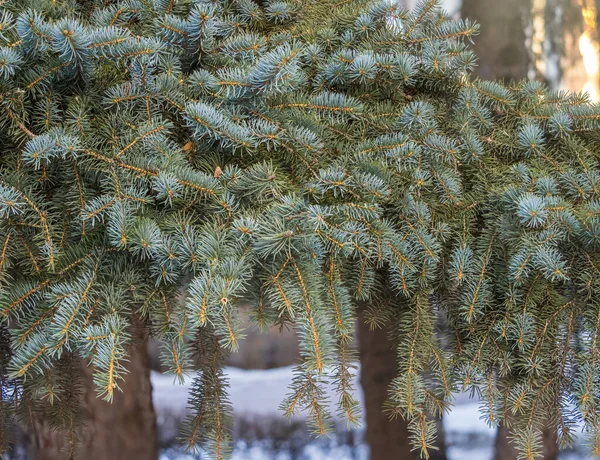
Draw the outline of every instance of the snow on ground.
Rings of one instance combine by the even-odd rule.
[[[301,454],[301,457],[295,457],[290,452],[282,452],[272,453],[259,446],[254,446],[248,449],[234,450],[231,460],[295,460],[299,458],[303,460],[368,460],[368,449],[361,445],[359,449],[352,451],[341,449],[324,449],[318,446],[308,445]],[[207,456],[194,456],[180,453],[176,451],[170,450],[162,453],[159,460],[204,460],[210,458]]]
[[[230,382],[229,395],[236,414],[272,415],[278,412],[278,407],[288,392],[287,388],[292,378],[292,366],[269,370],[245,370],[234,368],[226,368],[225,373]],[[175,383],[173,377],[153,372],[151,376],[155,406],[158,411],[163,408],[178,412],[185,412],[189,388],[192,379],[188,377],[183,385]]]
[[[446,431],[453,432],[463,432],[486,436],[491,436],[495,431],[495,429],[488,426],[486,422],[480,418],[478,411],[478,401],[472,401],[462,405],[455,405],[450,412],[444,418],[444,427]]]
[[[288,388],[293,378],[293,366],[266,370],[246,370],[229,367],[225,369],[225,374],[230,381],[229,396],[236,415],[258,417],[280,415],[279,406],[289,392]],[[192,380],[189,376],[183,385],[175,383],[173,376],[152,372],[151,379],[153,390],[153,400],[157,413],[164,409],[172,414],[185,414],[189,386]],[[362,390],[355,378],[355,398],[362,403]],[[329,385],[327,393],[332,404],[337,400],[333,386]]]
[[[314,439],[309,436],[303,424],[305,418],[302,414],[289,421],[284,419],[278,407],[288,393],[288,389],[293,377],[293,366],[268,370],[244,370],[230,367],[225,369],[225,374],[229,379],[230,385],[229,392],[236,422],[244,421],[246,430],[250,425],[252,433],[248,439],[241,439],[236,442],[232,460],[368,460],[368,449],[362,441],[363,436],[362,429],[344,432],[343,424],[338,425],[342,431],[327,439]],[[452,409],[443,419],[449,460],[486,460],[492,458],[495,429],[489,427],[479,414],[479,401],[463,393],[456,395]],[[174,439],[177,435],[176,423],[186,415],[188,392],[191,378],[187,378],[183,385],[175,383],[173,377],[153,372],[151,376],[154,403],[162,439]],[[162,451],[161,460],[198,460],[206,457],[183,454],[175,446]],[[577,451],[562,453],[561,460],[582,460],[588,457]],[[355,371],[355,398],[362,403],[364,397]],[[333,386],[327,386],[327,393],[332,404],[334,419],[336,411],[333,405],[337,399]],[[273,441],[268,438],[272,430],[279,430]],[[265,427],[257,430],[252,424],[261,424]]]

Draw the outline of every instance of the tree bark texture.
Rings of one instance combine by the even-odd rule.
[[[529,25],[529,17],[531,9],[531,0],[463,0],[462,17],[472,19],[481,25],[480,35],[476,37],[475,44],[473,48],[478,57],[479,66],[475,69],[475,74],[485,80],[501,79],[508,80],[520,80],[527,77],[530,60],[530,54],[526,45],[527,35],[525,30]]]
[[[510,442],[510,432],[504,425],[500,425],[497,431],[497,435],[495,443],[495,460],[518,460],[518,453],[514,446],[514,444]],[[558,448],[556,432],[549,429],[545,429],[542,436],[543,454],[543,460],[557,460],[559,450]]]
[[[92,378],[93,369],[82,362],[83,369],[83,390],[82,394],[83,426],[77,443],[75,459],[90,460],[156,460],[158,456],[158,443],[155,416],[152,400],[152,394],[146,332],[140,324],[135,324],[132,328],[132,344],[128,347],[129,359],[125,366],[128,370],[124,380],[119,385],[122,391],[115,391],[112,404],[97,397]],[[68,437],[49,428],[47,421],[41,420],[34,429],[32,458],[36,460],[61,460],[68,459],[69,444]]]
[[[370,447],[371,460],[411,460],[417,458],[411,450],[407,423],[401,418],[390,419],[387,414],[383,412],[383,406],[388,394],[388,388],[397,371],[396,356],[391,343],[387,338],[386,331],[382,330],[371,331],[361,316],[358,321],[358,333],[361,367],[361,383],[364,393],[366,428],[366,439]]]

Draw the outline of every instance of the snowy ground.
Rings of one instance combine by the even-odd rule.
[[[228,367],[226,371],[230,381],[230,398],[235,411],[234,438],[236,438],[233,460],[368,460],[368,449],[363,442],[363,429],[347,431],[341,422],[336,433],[325,439],[313,439],[308,433],[301,414],[290,421],[283,418],[278,407],[286,395],[292,378],[292,366],[270,370],[243,370]],[[493,442],[495,431],[479,418],[478,402],[465,395],[458,395],[453,410],[443,418],[449,460],[487,460],[493,457]],[[190,460],[202,458],[181,453],[173,442],[177,434],[177,424],[186,413],[189,380],[183,385],[174,384],[171,376],[153,373],[151,377],[153,387],[154,401],[162,444],[166,446],[160,460]],[[562,453],[561,460],[580,460],[588,458],[579,447],[572,451]],[[356,398],[362,402],[362,391],[356,381]],[[329,388],[330,400],[336,400],[334,390]]]

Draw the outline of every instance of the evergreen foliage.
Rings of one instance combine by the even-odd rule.
[[[110,401],[123,378],[132,314],[141,316],[154,335],[164,340],[163,360],[177,378],[199,367],[189,402],[194,412],[185,432],[189,449],[208,448],[215,458],[227,457],[231,411],[221,364],[242,338],[239,303],[250,301],[257,325],[290,325],[297,331],[303,359],[283,409],[287,415],[308,409],[316,432],[326,434],[330,422],[321,385],[328,380],[337,383],[339,410],[351,424],[357,421],[357,404],[351,396],[352,335],[356,306],[361,304],[372,327],[388,326],[394,333],[400,371],[389,392],[389,414],[409,419],[414,445],[425,458],[436,434],[429,414],[440,415],[450,407],[452,391],[463,388],[482,394],[482,412],[491,425],[501,421],[517,428],[517,444],[526,460],[540,455],[540,431],[550,423],[564,445],[572,441],[574,422],[584,421],[594,455],[600,454],[600,301],[600,176],[597,165],[600,109],[584,96],[550,91],[535,82],[504,85],[470,79],[476,60],[467,43],[479,28],[468,21],[448,21],[434,0],[424,0],[411,13],[387,0],[304,1],[202,0],[13,0],[0,12],[0,382],[2,386],[0,443],[10,440],[5,430],[14,414],[25,417],[41,407],[57,425],[73,434],[77,413],[74,356],[91,359],[98,395]]]

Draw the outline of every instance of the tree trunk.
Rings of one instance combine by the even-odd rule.
[[[479,66],[475,69],[475,74],[483,79],[490,80],[494,79],[519,80],[527,78],[530,61],[530,53],[526,45],[527,38],[525,29],[528,25],[531,8],[531,0],[463,0],[462,17],[472,19],[481,25],[481,33],[475,40],[474,50],[478,57]]]
[[[500,425],[498,428],[495,444],[495,460],[518,460],[518,453],[514,446],[514,444],[510,442],[510,432],[504,425]],[[543,460],[557,460],[559,451],[557,441],[557,437],[556,432],[549,429],[545,429],[542,436],[543,456]]]
[[[429,455],[430,455],[429,460],[447,460],[446,449],[446,442],[444,429],[443,424],[443,417],[436,417],[436,421],[437,437],[435,444],[437,450],[430,450]]]
[[[149,359],[147,352],[147,333],[139,323],[132,326],[132,343],[129,347],[129,361],[125,364],[128,371],[120,385],[122,392],[115,391],[112,403],[106,402],[97,397],[92,378],[92,368],[87,366],[84,368],[82,404],[84,415],[84,426],[78,441],[75,458],[86,460],[154,460],[158,459],[158,442],[150,379]],[[36,460],[63,460],[68,458],[68,439],[62,434],[51,430],[46,421],[41,421],[35,429],[34,436],[34,453],[32,457]]]
[[[361,367],[361,384],[364,392],[366,428],[366,439],[370,447],[371,460],[389,460],[393,459],[406,460],[416,458],[411,449],[407,424],[402,418],[396,418],[392,420],[383,412],[383,405],[387,397],[389,385],[396,374],[396,356],[391,343],[387,338],[386,331],[382,330],[371,331],[361,315],[358,321],[358,333]]]

